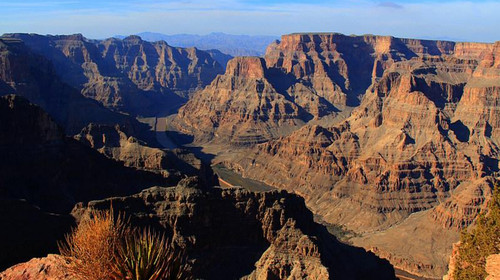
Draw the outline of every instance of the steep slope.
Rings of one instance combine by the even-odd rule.
[[[108,108],[140,115],[154,115],[168,108],[177,106],[193,91],[201,88],[212,81],[223,69],[208,53],[192,48],[187,49],[170,47],[163,41],[152,43],[143,40],[137,36],[132,36],[119,40],[113,38],[101,41],[95,40],[89,40],[80,35],[44,36],[32,34],[5,34],[4,38],[16,38],[20,39],[35,52],[45,57],[54,64],[56,73],[60,76],[63,81],[80,90],[82,95],[96,100]]]
[[[107,209],[110,205],[126,214],[134,226],[152,226],[172,237],[174,242],[185,250],[193,275],[201,279],[379,279],[394,279],[394,270],[387,262],[361,249],[343,245],[334,238],[321,226],[313,222],[311,212],[306,209],[303,200],[297,196],[283,192],[252,193],[241,189],[222,189],[216,188],[206,192],[197,189],[196,179],[188,178],[175,187],[164,188],[156,187],[145,190],[135,195],[79,204],[72,212],[77,219],[84,217],[90,208]],[[0,277],[8,279],[19,277],[27,277],[31,279],[74,279],[67,273],[66,262],[57,255],[50,255],[45,258],[36,258],[24,263],[16,265],[0,273]]]
[[[66,138],[60,127],[39,107],[30,103],[26,99],[13,95],[9,95],[0,98],[0,117],[2,121],[0,127],[2,134],[0,140],[3,158],[0,164],[0,170],[2,178],[2,195],[10,198],[23,199],[46,210],[62,213],[71,209],[76,202],[80,201],[107,197],[111,195],[128,194],[136,192],[149,185],[167,182],[162,176],[125,167],[121,163],[108,159],[96,151],[82,144],[71,138]]]
[[[279,135],[279,130],[285,130],[289,127],[293,127],[303,124],[303,119],[307,117],[307,113],[302,110],[285,95],[278,92],[269,81],[266,75],[267,70],[264,59],[253,57],[238,57],[228,62],[226,73],[218,77],[208,86],[204,90],[197,92],[189,102],[179,110],[177,127],[181,129],[186,128],[188,134],[194,134],[197,141],[209,141],[214,139],[231,142],[237,145],[243,145],[262,142]]]
[[[322,227],[312,221],[312,213],[306,209],[303,198],[283,192],[253,193],[239,189],[208,189],[202,180],[192,177],[182,180],[177,187],[169,188],[154,187],[131,196],[127,196],[153,184],[172,185],[177,183],[154,174],[127,168],[70,138],[66,138],[62,131],[42,109],[15,95],[0,97],[0,146],[3,160],[0,164],[0,176],[4,179],[0,185],[0,204],[1,218],[0,247],[2,251],[0,262],[1,268],[56,250],[56,241],[61,239],[75,221],[68,214],[75,203],[79,202],[72,212],[78,220],[85,211],[84,205],[103,209],[108,208],[111,201],[115,210],[127,213],[135,225],[153,227],[164,230],[173,236],[175,241],[187,250],[192,261],[193,271],[205,279],[231,279],[248,276],[251,280],[272,276],[282,280],[290,276],[323,279],[328,276],[340,279],[363,279],[370,275],[377,275],[378,279],[393,279],[394,271],[388,263],[361,249],[340,244]],[[50,277],[65,277],[58,268],[57,256],[52,258],[37,260],[0,274],[2,278],[15,277],[20,269],[34,277]],[[109,144],[92,141],[94,145]],[[35,272],[31,265],[40,267]]]
[[[171,180],[155,174],[125,167],[121,164],[107,158],[96,151],[70,138],[66,138],[61,128],[39,107],[30,103],[26,99],[13,95],[0,97],[0,151],[2,158],[0,165],[0,210],[2,214],[0,220],[0,246],[2,253],[0,259],[0,267],[4,268],[17,262],[24,261],[35,256],[41,256],[57,250],[56,241],[62,238],[74,221],[67,215],[77,202],[103,198],[111,196],[132,194],[152,185],[163,184]]]
[[[208,108],[207,99],[223,108],[229,108],[240,111],[245,109],[235,107],[245,105],[232,100],[240,98],[241,94],[233,94],[243,90],[247,99],[258,97],[260,89],[251,87],[246,83],[230,83],[229,78],[232,74],[230,68],[237,68],[240,63],[251,65],[246,67],[263,69],[260,77],[249,77],[263,79],[279,94],[267,98],[274,98],[273,102],[288,106],[284,100],[294,103],[300,110],[308,115],[300,118],[305,121],[326,119],[327,122],[340,111],[350,112],[352,107],[358,106],[365,92],[374,81],[381,78],[385,70],[398,61],[407,61],[414,57],[432,54],[446,54],[452,51],[454,42],[421,41],[369,35],[365,36],[347,36],[340,34],[293,34],[283,36],[281,41],[276,41],[268,46],[265,57],[265,63],[261,62],[262,66],[255,66],[256,58],[238,58],[228,64],[225,75],[215,81],[203,92],[198,93],[180,112],[177,122],[186,125],[195,127],[197,138],[213,139],[218,137],[210,129],[219,130],[215,123],[202,125],[206,131],[199,131],[200,126],[191,124],[203,115],[209,116],[213,111],[222,110]],[[270,133],[259,131],[267,140],[290,132],[289,128],[285,126],[281,131]],[[213,95],[218,96],[219,89],[227,91],[225,99],[209,99]],[[221,116],[222,121],[229,121],[235,118]],[[228,133],[222,133],[221,137],[226,142]],[[190,112],[199,112],[193,116]]]
[[[128,127],[133,131],[138,132],[145,130],[143,126],[133,119],[125,115],[109,111],[105,108],[95,101],[84,97],[75,89],[62,82],[58,77],[51,62],[28,49],[22,41],[10,38],[0,38],[0,95],[15,94],[20,95],[28,99],[32,102],[42,107],[46,111],[53,116],[57,123],[64,127],[65,131],[70,134],[76,133],[91,122],[114,125],[118,123]]]
[[[90,124],[74,137],[78,141],[96,150],[110,158],[122,162],[125,166],[160,174],[164,177],[174,181],[178,181],[186,176],[198,176],[202,182],[204,186],[212,186],[217,183],[217,179],[210,167],[185,149],[174,149],[168,150],[155,147],[151,147],[146,143],[132,136],[124,128],[119,125],[114,126],[94,124]]]
[[[89,207],[107,210],[111,202],[115,210],[123,211],[130,216],[133,224],[153,226],[170,233],[177,244],[186,250],[195,277],[206,279],[291,279],[367,279],[394,279],[394,273],[387,263],[364,251],[341,244],[328,234],[325,228],[313,222],[312,215],[300,197],[283,192],[254,193],[240,189],[213,189],[208,192],[203,192],[196,188],[196,181],[187,178],[174,188],[151,188],[133,196],[90,202],[86,205],[80,205],[73,210],[73,215],[80,218]]]
[[[408,60],[416,56],[428,54],[437,55],[450,52],[454,43],[403,39],[386,36],[375,36],[371,35],[359,36],[346,36],[342,34],[330,33],[319,34],[292,34],[282,36],[281,40],[268,46],[265,57],[268,66],[277,68],[286,73],[294,76],[298,82],[309,85],[316,94],[324,98],[336,107],[353,106],[358,105],[361,98],[374,79],[379,78],[389,66],[398,61]]]
[[[445,273],[452,242],[457,242],[459,230],[470,225],[491,195],[491,187],[499,168],[498,130],[500,75],[498,57],[500,44],[461,43],[405,39],[377,36],[347,36],[339,34],[293,34],[283,36],[281,41],[270,45],[265,58],[268,72],[279,72],[289,78],[285,90],[293,101],[304,94],[292,90],[299,84],[341,111],[360,103],[348,117],[333,110],[322,116],[318,115],[306,125],[291,133],[284,129],[283,134],[288,134],[257,145],[253,148],[227,153],[221,148],[215,162],[221,162],[247,177],[302,195],[311,209],[329,223],[339,224],[364,235],[352,241],[389,258],[398,267],[424,276],[439,277]],[[185,120],[193,108],[188,107],[189,103],[181,111],[180,118]],[[210,112],[196,115],[198,119],[204,119]]]
[[[220,51],[216,49],[211,49],[207,50],[204,50],[208,53],[209,53],[212,58],[216,61],[225,69],[229,60],[230,60],[234,57],[233,56],[223,53]]]
[[[326,101],[301,86],[294,87],[295,91],[300,91],[301,95],[291,96],[285,87],[289,85],[289,77],[275,69],[268,69],[264,59],[255,57],[238,57],[229,61],[224,75],[220,75],[208,86],[204,90],[197,92],[187,104],[181,108],[173,123],[179,130],[195,136],[195,141],[199,142],[230,143],[235,146],[246,146],[267,141],[286,134],[296,129],[311,119],[333,112],[333,108]]]
[[[446,278],[450,280],[473,279],[494,279],[498,275],[498,271],[500,267],[498,262],[500,250],[500,188],[496,185],[492,199],[488,202],[488,208],[482,212],[475,225],[469,232],[463,232],[460,239],[460,242],[454,245],[454,251],[450,261],[450,268]]]

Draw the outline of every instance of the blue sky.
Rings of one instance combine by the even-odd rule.
[[[2,13],[0,20],[0,33],[17,32],[27,32],[45,34],[66,34],[81,33],[90,38],[104,38],[119,34],[131,34],[147,31],[169,34],[183,33],[202,34],[213,32],[222,32],[234,34],[267,35],[278,35],[296,32],[338,32],[346,34],[367,34],[390,35],[401,37],[491,42],[500,40],[500,1],[441,1],[419,0],[412,1],[340,0],[329,1],[269,0],[224,0],[220,1],[200,0],[118,0],[114,1],[94,0],[22,0],[12,1],[0,0],[0,9]]]

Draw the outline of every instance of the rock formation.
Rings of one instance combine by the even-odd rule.
[[[68,215],[76,202],[105,198],[111,196],[132,194],[150,186],[169,183],[175,184],[175,178],[170,179],[156,174],[125,167],[119,162],[111,160],[71,138],[67,138],[60,127],[39,107],[30,103],[26,99],[13,95],[0,97],[0,151],[2,158],[0,165],[0,176],[2,180],[0,186],[0,229],[0,246],[2,253],[0,257],[0,267],[5,267],[35,256],[42,256],[57,249],[56,244],[69,229],[74,221]]]
[[[58,36],[44,36],[32,34],[7,34],[3,37],[20,39],[35,52],[45,57],[54,63],[55,70],[62,80],[80,91],[82,95],[94,99],[109,108],[141,115],[153,115],[169,107],[175,107],[194,90],[200,89],[213,80],[215,76],[223,71],[222,67],[207,53],[193,48],[175,48],[162,41],[152,43],[143,40],[137,36],[130,36],[121,40],[113,38],[100,41],[86,39],[81,34]]]
[[[387,262],[377,259],[373,254],[341,244],[328,234],[325,228],[313,222],[312,213],[306,208],[302,198],[281,191],[254,193],[241,189],[222,189],[216,188],[204,193],[196,188],[196,182],[189,178],[181,182],[177,187],[166,188],[154,187],[132,196],[91,202],[78,205],[73,211],[73,216],[81,217],[88,208],[108,209],[111,202],[115,211],[123,211],[130,217],[133,224],[140,226],[152,226],[170,233],[176,243],[186,250],[195,277],[206,279],[306,279],[394,279],[394,273]]]
[[[89,207],[104,209],[112,202],[115,210],[126,213],[135,226],[147,226],[163,230],[188,252],[195,274],[206,279],[233,279],[237,277],[260,279],[272,277],[283,279],[288,277],[313,278],[363,279],[374,274],[381,279],[394,279],[394,270],[390,264],[363,250],[341,244],[322,227],[314,222],[312,214],[306,207],[302,198],[284,192],[254,193],[240,189],[206,188],[210,180],[192,176],[182,180],[176,188],[153,187],[131,196],[151,184],[175,185],[170,176],[166,179],[156,174],[125,167],[80,142],[85,142],[103,153],[125,152],[123,141],[134,143],[118,127],[90,126],[80,136],[80,141],[65,136],[60,127],[39,107],[18,96],[10,95],[0,98],[0,142],[4,159],[0,164],[0,176],[5,179],[0,186],[0,227],[0,246],[2,253],[0,264],[2,268],[56,251],[56,241],[62,238]],[[46,258],[35,259],[8,269],[0,274],[3,279],[71,279],[64,269],[64,261],[58,256],[50,255]],[[148,152],[147,147],[135,146],[140,150]],[[78,202],[70,217],[68,211]],[[135,166],[146,169],[147,165]]]
[[[77,278],[69,272],[67,268],[65,259],[59,255],[51,254],[43,258],[34,258],[27,262],[16,265],[0,273],[0,279],[34,280],[73,280]]]
[[[484,280],[496,280],[500,279],[500,254],[494,254],[496,255],[491,255],[487,258],[486,263],[486,271],[488,275],[488,277]]]
[[[62,82],[58,76],[52,63],[43,57],[34,53],[20,40],[14,38],[0,37],[0,95],[15,94],[25,97],[31,102],[40,106],[54,118],[56,122],[64,128],[67,133],[72,134],[77,133],[84,127],[91,123],[110,124],[108,125],[121,124],[138,133],[146,129],[134,119],[122,114],[112,112],[93,100],[82,96],[79,91]]]
[[[71,225],[73,219],[66,215],[76,202],[83,201],[72,213],[78,218],[88,206],[106,208],[111,200],[138,225],[152,225],[173,235],[177,243],[188,251],[197,275],[212,279],[223,270],[225,277],[259,279],[268,277],[359,278],[376,275],[383,264],[371,255],[340,244],[315,223],[299,197],[282,192],[256,194],[240,190],[207,189],[213,182],[211,170],[182,150],[169,152],[159,149],[146,137],[148,128],[121,111],[137,116],[165,114],[194,92],[191,99],[169,120],[168,127],[193,136],[196,143],[216,154],[214,163],[221,163],[245,176],[300,195],[319,218],[327,223],[341,225],[357,233],[350,241],[390,260],[396,267],[421,276],[439,278],[445,273],[449,256],[461,230],[472,224],[489,199],[500,168],[500,42],[492,44],[403,39],[386,36],[347,36],[340,34],[288,34],[268,47],[265,57],[240,57],[230,60],[223,75],[222,68],[207,53],[192,49],[171,48],[165,42],[147,43],[135,35],[123,39],[89,40],[80,35],[48,36],[13,34],[0,37],[0,95],[16,93],[43,107],[70,134],[79,133],[75,139],[65,137],[62,129],[41,109],[18,97],[8,96],[0,99],[0,144],[5,161],[0,162],[0,176],[8,179],[0,184],[0,197],[5,208],[20,215],[4,216],[6,225],[15,221],[50,221],[51,227],[40,229],[40,238],[47,247],[35,248],[36,238],[25,225],[15,224],[14,229],[27,235],[30,248],[24,248],[16,258],[1,261],[3,265],[54,249],[55,238]],[[189,184],[189,178],[176,188],[155,188],[131,195],[153,185],[175,185],[185,174],[202,176],[201,182]],[[14,252],[15,236],[9,235],[2,246]],[[112,196],[122,197],[90,202]]]
[[[245,145],[263,142],[276,137],[280,131],[303,124],[303,120],[306,116],[305,112],[285,95],[278,92],[268,79],[266,65],[263,59],[255,57],[238,57],[229,61],[224,75],[218,77],[208,86],[204,90],[197,92],[193,98],[179,112],[179,118],[186,123],[176,124],[181,129],[185,127],[189,129],[188,133],[194,134],[198,141],[208,141],[215,138],[231,142],[235,145]]]
[[[225,189],[216,188],[205,191],[200,190],[196,178],[187,178],[174,187],[154,187],[128,197],[120,197],[78,204],[71,213],[79,221],[89,208],[108,209],[112,203],[114,211],[118,211],[128,216],[133,226],[154,228],[172,236],[175,243],[185,250],[193,274],[200,279],[386,279],[395,279],[393,268],[389,263],[362,249],[348,246],[341,243],[328,233],[324,227],[313,222],[312,213],[306,208],[302,198],[280,191],[253,193],[239,188]],[[50,255],[45,258],[36,258],[24,263],[18,264],[0,273],[1,279],[75,279],[65,270],[66,261],[58,255]]]
[[[232,56],[224,53],[217,49],[211,49],[209,50],[205,50],[205,52],[206,52],[225,69],[229,60],[230,60],[234,57]]]
[[[228,88],[227,84],[212,83],[206,90],[198,93],[181,109],[176,121],[184,125],[183,131],[188,133],[193,126],[202,145],[206,139],[219,145],[215,162],[221,162],[244,176],[302,195],[311,209],[329,223],[339,224],[364,235],[352,241],[386,256],[401,268],[423,276],[440,277],[445,273],[452,242],[458,241],[459,231],[471,224],[490,196],[495,173],[499,170],[499,135],[500,65],[498,60],[500,43],[490,44],[402,39],[385,36],[347,36],[339,34],[290,34],[269,46],[265,58],[264,77],[267,72],[279,77],[280,85],[269,77],[270,85],[289,98],[282,102],[279,97],[269,101],[284,104],[291,101],[315,118],[310,119],[300,118],[307,124],[299,128],[300,124],[274,129],[273,134],[267,134],[259,127],[268,122],[258,120],[250,126],[265,137],[247,149],[234,150],[233,134],[223,133],[220,124],[230,124],[237,128],[242,126],[234,115],[219,112],[236,111],[247,106],[238,106],[236,93],[228,99],[212,99]],[[299,102],[305,91],[309,96],[317,96],[326,106],[322,114]],[[256,92],[232,83],[231,93],[244,89],[248,100],[260,95]],[[223,153],[228,146],[232,147],[231,153]],[[256,76],[257,72],[247,72],[248,76]]]
[[[175,149],[167,150],[149,146],[147,143],[132,136],[128,136],[129,132],[118,124],[114,126],[94,124],[90,124],[74,137],[77,140],[96,150],[110,158],[124,163],[125,166],[160,174],[164,177],[172,181],[178,181],[185,176],[197,176],[202,180],[205,187],[216,185],[217,180],[210,167],[197,158],[191,153],[184,149]]]

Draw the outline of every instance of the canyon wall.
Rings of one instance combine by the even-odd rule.
[[[80,34],[71,35],[47,36],[32,34],[6,34],[2,37],[9,39],[13,38],[22,40],[32,51],[46,58],[54,64],[55,71],[62,81],[79,90],[82,95],[96,100],[105,106],[112,109],[133,114],[153,116],[158,113],[163,113],[179,105],[194,91],[202,88],[213,80],[215,76],[223,71],[223,67],[219,64],[206,52],[191,48],[175,48],[162,41],[152,43],[143,40],[137,36],[130,36],[121,40],[113,38],[102,40],[91,40],[84,37]]]
[[[261,141],[248,142],[240,151],[235,143],[241,133],[234,129],[242,126],[242,121],[233,115],[221,113],[211,107],[232,109],[224,111],[239,112],[249,107],[235,101],[239,95],[234,93],[243,90],[247,100],[255,99],[262,93],[249,87],[241,87],[236,83],[213,83],[203,91],[198,92],[180,111],[174,122],[182,124],[184,132],[193,134],[199,145],[209,147],[218,154],[214,162],[220,162],[245,176],[302,195],[308,206],[326,222],[343,225],[361,235],[352,241],[388,258],[401,268],[420,275],[438,278],[445,273],[453,242],[458,240],[458,232],[472,223],[491,195],[491,189],[499,169],[499,121],[500,83],[499,44],[467,43],[405,39],[383,36],[350,36],[326,33],[284,35],[281,40],[270,45],[258,71],[260,79],[266,80],[266,91],[279,93],[270,102],[273,108],[293,103],[299,109],[292,127],[273,122],[273,133],[267,133],[269,120],[262,117],[243,122],[254,130],[254,139],[262,136]],[[252,80],[256,78],[255,72],[239,71]],[[221,90],[228,93],[224,99],[213,99],[219,97]],[[231,77],[235,70],[219,77]],[[209,122],[212,116],[217,116],[217,122]],[[253,58],[238,58],[249,63]],[[229,153],[223,152],[229,147],[233,150]]]

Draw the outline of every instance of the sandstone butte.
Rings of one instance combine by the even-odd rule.
[[[286,35],[268,47],[264,58],[239,57],[229,61],[225,74],[217,76],[205,89],[196,92],[171,121],[171,126],[180,132],[194,136],[194,142],[216,156],[213,163],[221,163],[246,177],[264,182],[271,186],[299,194],[305,198],[307,206],[326,223],[342,225],[358,234],[350,241],[390,260],[394,266],[421,276],[439,278],[446,273],[453,243],[459,240],[459,232],[470,225],[489,199],[499,168],[500,120],[500,43],[461,43],[397,38],[386,36],[349,36],[333,33]]]

